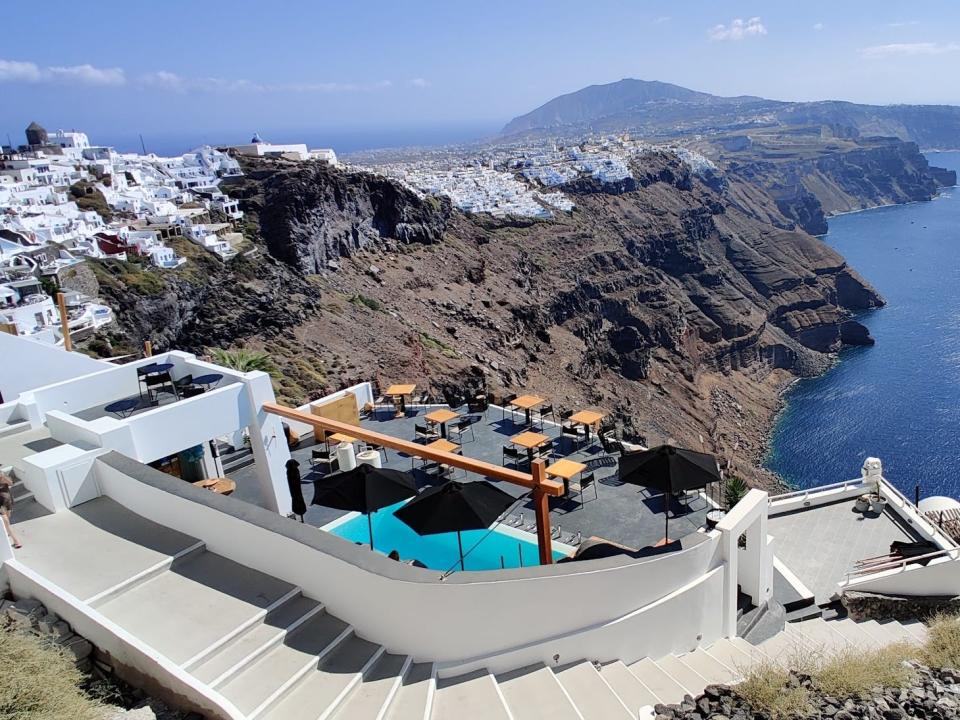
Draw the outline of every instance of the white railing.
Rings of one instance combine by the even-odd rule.
[[[948,557],[952,560],[960,559],[960,548],[950,548],[912,557],[906,557],[896,560],[892,560],[885,562],[879,562],[851,570],[846,573],[841,586],[849,585],[852,579],[874,574],[891,570],[904,570],[909,565],[927,561],[923,564],[924,568],[931,560],[943,557]]]
[[[773,504],[780,501],[800,497],[805,497],[831,491],[839,490],[844,491],[850,489],[864,487],[866,483],[861,479],[855,479],[821,486],[793,491],[769,497],[769,502]]]

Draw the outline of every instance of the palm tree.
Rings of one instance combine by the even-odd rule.
[[[245,349],[230,350],[217,348],[212,350],[212,355],[216,363],[241,372],[262,371],[272,375],[276,374],[277,368],[268,354],[264,352]]]

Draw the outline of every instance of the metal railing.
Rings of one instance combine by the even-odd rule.
[[[956,553],[960,552],[957,548],[949,548],[930,553],[913,557],[908,557],[858,568],[847,572],[843,584],[849,584],[851,579],[884,571],[900,568],[904,568],[908,565],[951,555],[951,553]]]
[[[769,497],[769,502],[772,503],[796,497],[803,497],[835,490],[846,490],[856,488],[860,488],[865,486],[863,479],[855,479],[811,488],[803,489]]]
[[[915,522],[928,533],[934,536],[938,536],[942,541],[952,549],[957,547],[957,542],[921,512],[917,506],[909,499],[895,486],[884,478],[880,481],[890,494],[900,501],[899,508],[905,511],[912,508],[916,518],[904,518],[909,522]]]

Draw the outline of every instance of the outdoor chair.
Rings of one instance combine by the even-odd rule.
[[[584,439],[585,435],[577,426],[569,425],[561,425],[561,437],[568,439],[572,441],[575,449],[579,449],[581,441]]]
[[[448,439],[455,435],[460,443],[463,443],[464,435],[468,432],[470,433],[472,442],[476,440],[473,426],[474,422],[467,416],[448,425],[447,430]]]
[[[583,492],[592,486],[594,489],[595,499],[598,499],[596,479],[594,473],[590,472],[580,477],[578,481],[570,484],[570,490],[578,493],[581,507],[583,507],[584,502],[583,497]]]
[[[180,393],[181,398],[185,399],[197,396],[205,393],[204,388],[191,385],[182,389]]]
[[[554,422],[556,422],[556,416],[553,405],[549,404],[540,407],[537,411],[536,418],[542,428],[545,417],[549,415],[553,418]]]
[[[152,402],[159,402],[159,396],[163,393],[170,394],[179,400],[179,394],[168,371],[154,374],[145,376],[144,380],[148,395],[148,399]]]
[[[182,395],[185,389],[193,386],[193,374],[188,374],[183,377],[175,380],[173,380],[173,384]]]
[[[622,443],[614,437],[610,437],[608,433],[600,433],[599,437],[601,445],[605,453],[609,455],[622,455],[624,451],[624,448]]]
[[[478,395],[473,399],[467,401],[467,408],[469,413],[482,413],[485,417],[489,404],[485,395]]]
[[[334,466],[338,464],[336,451],[324,448],[313,448],[311,454],[310,463],[314,470],[319,466],[325,468],[326,472],[333,472]]]
[[[519,397],[515,394],[511,394],[503,397],[503,404],[502,408],[503,410],[501,419],[504,420],[507,412],[509,411],[511,415],[511,420],[514,421],[514,407],[511,403]]]
[[[556,447],[556,442],[551,439],[536,448],[535,451],[536,456],[540,458],[547,458],[553,453]]]
[[[425,425],[415,424],[415,440],[433,441],[439,438],[438,432],[432,428]]]
[[[502,447],[502,464],[506,467],[508,458],[512,464],[519,468],[528,459],[526,453],[512,446],[506,445]]]

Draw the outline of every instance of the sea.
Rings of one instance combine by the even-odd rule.
[[[773,431],[765,464],[797,489],[858,478],[864,458],[874,456],[882,460],[885,476],[911,499],[918,485],[922,496],[941,495],[960,498],[960,189],[950,187],[932,201],[884,207],[832,217],[824,241],[839,252],[888,301],[886,306],[858,317],[876,340],[876,345],[842,350],[835,365],[822,376],[795,382],[785,394],[785,404]],[[960,152],[927,153],[931,164],[960,171]]]

